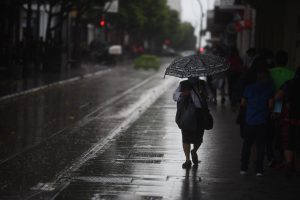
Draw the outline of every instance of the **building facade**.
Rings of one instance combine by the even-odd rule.
[[[279,50],[284,50],[288,52],[289,56],[289,65],[292,69],[300,66],[300,2],[290,0],[286,1],[278,0],[266,0],[262,1],[256,0],[235,1],[225,0],[216,0],[215,9],[208,11],[207,20],[207,31],[211,32],[212,37],[209,42],[213,43],[222,44],[229,46],[235,46],[239,48],[242,57],[249,47],[254,47],[258,49],[267,48],[271,50],[275,53]]]

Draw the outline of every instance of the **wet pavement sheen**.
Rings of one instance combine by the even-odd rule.
[[[198,152],[200,163],[198,167],[187,170],[181,168],[184,158],[181,145],[181,134],[174,121],[176,109],[175,104],[171,98],[174,87],[172,87],[163,95],[126,131],[106,145],[106,150],[98,153],[91,159],[70,175],[70,180],[60,192],[53,199],[59,200],[70,199],[90,199],[95,200],[102,199],[117,200],[129,199],[154,200],[167,199],[174,200],[201,199],[216,200],[229,199],[298,199],[299,192],[296,188],[300,185],[298,178],[286,180],[282,172],[274,170],[267,170],[264,177],[255,177],[254,172],[250,170],[248,176],[240,176],[239,171],[239,163],[241,143],[237,126],[233,124],[235,116],[226,106],[219,106],[212,108],[215,119],[215,125],[214,129],[205,133],[204,142]]]
[[[131,66],[119,68],[95,78],[84,80],[62,85],[23,97],[18,98],[14,100],[6,102],[0,104],[0,116],[1,120],[0,133],[1,131],[0,162],[12,155],[21,152],[25,149],[37,144],[56,133],[75,124],[85,116],[93,111],[100,106],[108,101],[114,96],[118,95],[126,90],[139,84],[153,74],[153,72],[134,71]]]
[[[273,169],[266,169],[265,177],[256,177],[250,165],[249,175],[243,176],[239,175],[239,165],[241,142],[238,125],[234,124],[236,114],[232,112],[228,106],[212,106],[211,110],[215,119],[215,129],[205,132],[204,141],[198,152],[200,162],[198,167],[187,170],[181,168],[184,158],[181,143],[181,133],[174,121],[176,110],[176,104],[172,99],[172,94],[179,80],[169,77],[163,80],[161,75],[150,72],[138,72],[138,77],[126,78],[126,73],[131,73],[131,70],[119,70],[105,76],[98,77],[69,84],[31,96],[18,99],[7,106],[1,105],[1,118],[10,113],[6,122],[8,130],[16,127],[18,137],[12,136],[13,140],[19,138],[19,143],[12,140],[10,152],[2,152],[2,163],[0,167],[0,199],[35,199],[68,200],[86,199],[93,200],[160,200],[164,199],[173,200],[203,199],[210,200],[299,199],[300,191],[299,175],[287,180],[282,171]],[[21,116],[15,113],[9,109],[17,106],[23,111]],[[47,130],[47,124],[53,123],[53,131]],[[44,99],[41,107],[37,106],[40,99]],[[118,81],[108,81],[118,77]],[[52,122],[59,115],[59,120]],[[38,142],[46,137],[46,141]],[[25,119],[33,121],[27,123]],[[28,106],[33,109],[26,110]],[[18,116],[14,122],[14,116]]]

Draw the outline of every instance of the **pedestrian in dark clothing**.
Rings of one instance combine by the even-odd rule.
[[[249,48],[246,52],[246,54],[244,58],[244,62],[243,60],[245,68],[249,69],[251,67],[252,63],[254,60],[257,54],[256,55],[256,51],[255,48]]]
[[[267,63],[267,67],[270,69],[275,67],[275,56],[272,50],[268,48],[260,48],[257,53],[257,55],[261,56],[265,58]]]
[[[300,68],[298,68],[293,79],[285,82],[276,94],[275,98],[284,101],[283,108],[283,114],[282,121],[283,127],[282,131],[283,135],[283,142],[284,156],[286,163],[287,175],[291,175],[294,171],[295,157],[294,158],[295,153],[300,151],[300,134],[299,136],[300,130],[300,95],[299,91],[300,85]]]
[[[225,97],[225,80],[226,78],[225,73],[218,73],[218,74],[207,76],[207,85],[209,90],[210,96],[210,102],[211,102],[216,105],[217,105],[217,94],[218,90],[220,90],[221,98],[221,104],[224,105],[226,100]]]
[[[258,71],[262,70],[262,69],[266,70],[270,67],[268,67],[268,62],[265,56],[261,55],[257,55],[253,61],[250,68],[244,73],[239,81],[238,86],[238,92],[235,93],[239,96],[237,98],[241,101],[242,96],[245,89],[248,85],[253,84],[256,80],[257,75]],[[274,149],[273,144],[274,138],[274,134],[271,128],[271,120],[269,117],[269,120],[266,125],[267,125],[267,129],[266,148],[266,152],[269,165],[270,166],[272,166],[274,158]],[[240,106],[236,122],[239,124],[240,128],[240,135],[242,139],[244,139],[246,123],[246,107],[240,105]]]
[[[268,119],[270,115],[270,109],[272,108],[273,104],[274,87],[272,81],[270,80],[269,73],[267,69],[260,69],[257,73],[257,78],[256,82],[247,86],[244,92],[241,103],[242,106],[246,106],[246,123],[243,143],[241,156],[241,160],[240,173],[243,174],[247,173],[252,144],[256,143],[256,166],[255,170],[257,176],[263,176],[263,165],[267,133]]]
[[[288,53],[282,50],[281,50],[276,53],[275,62],[276,60],[276,67],[270,69],[270,73],[275,85],[275,89],[278,90],[285,81],[290,80],[294,77],[294,71],[288,68],[290,67],[287,66],[288,60]]]
[[[242,74],[237,84],[236,90],[235,93],[235,101],[241,102],[245,88],[251,84],[253,84],[257,79],[257,72],[262,69],[266,69],[267,67],[267,63],[265,57],[258,55],[260,56],[256,56],[251,65],[249,69]],[[244,134],[244,130],[246,122],[246,117],[245,115],[246,111],[246,107],[241,105],[240,104],[239,110],[236,121],[240,126],[240,135],[243,140]]]
[[[279,167],[283,164],[284,156],[283,148],[282,143],[282,128],[281,119],[282,115],[281,110],[275,110],[275,111],[272,116],[271,121],[271,130],[270,132],[273,139],[273,150],[274,154],[273,158],[270,163],[270,167]],[[275,59],[276,63],[276,67],[270,69],[270,73],[273,80],[275,86],[275,90],[278,91],[281,86],[287,81],[292,79],[294,76],[295,72],[287,67],[288,59],[288,54],[286,51],[280,50],[276,53]],[[284,103],[280,100],[278,98],[275,102],[275,108],[280,107],[282,107],[282,103]]]
[[[196,114],[197,127],[195,131],[185,130],[181,130],[182,134],[182,138],[183,148],[186,159],[186,161],[182,164],[182,168],[190,168],[192,164],[190,158],[190,152],[191,154],[192,160],[195,166],[199,165],[198,164],[198,160],[197,151],[202,143],[203,141],[204,129],[202,123],[201,124],[202,118],[202,113],[201,108],[203,107],[202,103],[207,101],[205,100],[206,96],[206,89],[205,82],[197,77],[192,77],[187,80],[180,82],[180,84],[177,88],[173,95],[173,99],[178,102],[182,100],[183,98],[188,97],[193,100],[188,102],[195,104],[197,116]],[[191,144],[195,146],[191,151]]]
[[[228,87],[228,94],[230,101],[231,107],[234,111],[238,103],[235,98],[236,94],[235,94],[238,81],[245,70],[245,69],[242,58],[240,56],[237,48],[232,48],[228,59],[229,65],[229,69],[227,73]]]

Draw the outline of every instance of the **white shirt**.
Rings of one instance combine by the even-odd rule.
[[[198,92],[198,95],[196,94],[195,93],[193,89],[192,91],[191,89],[190,94],[192,98],[192,102],[193,101],[196,108],[202,108],[201,102],[200,102],[199,98],[200,97],[201,98],[200,96]],[[174,92],[173,95],[173,100],[177,102],[178,101],[180,100],[181,94],[183,92],[180,92],[180,84]],[[194,89],[196,89],[195,87]],[[199,96],[198,98],[198,96],[199,95]]]

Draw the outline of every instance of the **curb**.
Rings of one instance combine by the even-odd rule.
[[[102,153],[109,148],[115,138],[119,137],[123,133],[127,131],[139,117],[143,115],[156,101],[163,93],[167,91],[167,89],[175,83],[175,80],[169,79],[163,84],[148,90],[147,93],[149,96],[146,101],[141,102],[137,108],[131,113],[129,115],[124,121],[113,129],[109,131],[110,133],[106,136],[97,142],[86,151],[79,156],[71,165],[60,172],[52,182],[42,184],[43,188],[37,188],[38,190],[43,191],[50,192],[54,191],[54,195],[52,196],[50,200],[54,200],[61,191],[67,187],[71,180],[70,175],[76,171],[89,160],[97,155]],[[151,80],[155,75],[154,75],[148,80]]]
[[[54,86],[60,85],[76,81],[82,79],[90,78],[91,77],[104,74],[111,71],[111,69],[104,69],[106,70],[101,70],[96,72],[85,74],[81,76],[77,76],[72,78],[67,79],[55,82],[49,84],[34,88],[19,92],[8,95],[6,95],[2,97],[0,97],[0,102],[3,101],[13,98],[21,96],[30,94],[31,93],[38,92],[38,91],[53,87]]]

